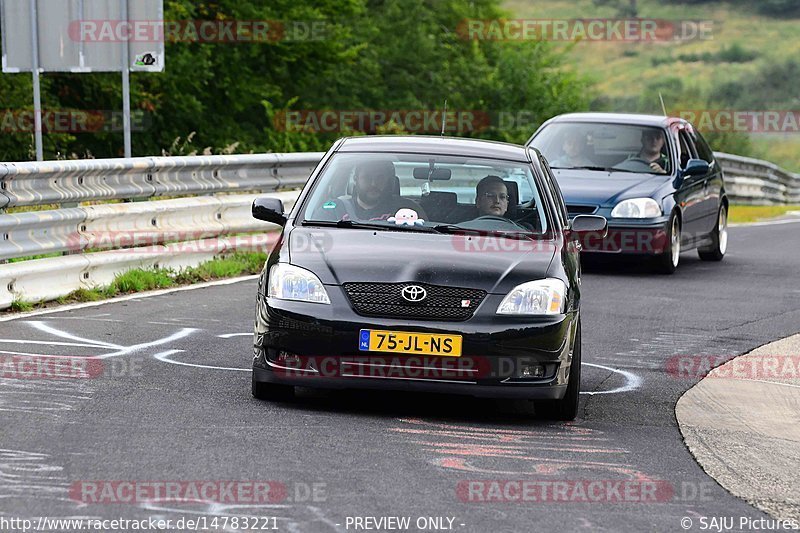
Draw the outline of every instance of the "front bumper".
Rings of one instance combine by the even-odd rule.
[[[493,314],[503,296],[488,294],[471,319],[461,322],[427,321],[364,317],[355,313],[341,287],[326,286],[332,305],[277,300],[258,294],[254,342],[253,376],[256,381],[319,388],[352,388],[408,390],[462,394],[484,397],[554,399],[562,399],[568,383],[576,321],[575,313],[541,319],[497,317]],[[378,329],[395,331],[458,335],[462,336],[462,357],[456,357],[370,352],[358,350],[360,329]],[[522,375],[525,368],[539,368],[535,378],[529,373]]]
[[[669,217],[660,217],[662,218],[639,221],[628,219],[623,220],[608,218],[608,231],[605,237],[595,234],[588,234],[581,241],[581,253],[647,255],[659,255],[665,252],[668,245]]]

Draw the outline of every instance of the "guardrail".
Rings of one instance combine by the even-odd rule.
[[[138,267],[164,267],[177,269],[193,266],[223,253],[240,250],[268,250],[278,227],[253,220],[249,210],[257,191],[277,193],[290,209],[297,197],[299,190],[324,154],[318,153],[176,157],[13,163],[0,163],[0,261],[57,253],[60,256],[0,264],[0,309],[8,308],[15,299],[34,301],[57,299],[77,289],[107,285],[119,272]],[[726,178],[726,187],[732,202],[755,204],[800,203],[800,177],[768,162],[724,153],[716,153]],[[2,214],[4,208],[43,206],[57,203],[57,209]],[[80,202],[151,199],[146,202],[107,203],[77,207]]]
[[[716,153],[715,155],[722,166],[725,178],[726,190],[732,203],[756,205],[787,204],[793,204],[800,203],[800,174],[792,173],[785,170],[770,162],[726,153]]]
[[[170,157],[100,160],[11,163],[0,164],[0,261],[51,254],[58,256],[0,264],[0,309],[8,308],[14,300],[37,301],[53,300],[82,288],[90,288],[109,284],[117,274],[133,268],[160,267],[178,269],[194,266],[221,254],[236,251],[268,251],[276,235],[277,226],[254,220],[249,210],[255,197],[266,192],[279,196],[290,209],[311,172],[322,157],[323,153],[293,153],[223,156]],[[78,206],[79,202],[143,199],[200,195],[147,201]],[[4,208],[43,206],[57,204],[55,209],[2,214]]]

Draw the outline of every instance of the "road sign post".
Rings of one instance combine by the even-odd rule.
[[[163,0],[53,0],[47,2],[47,10],[39,0],[0,0],[0,25],[2,33],[2,72],[7,73],[31,72],[33,77],[34,127],[37,160],[43,160],[40,77],[42,73],[51,72],[87,73],[94,72],[121,72],[124,143],[125,157],[131,157],[130,71],[162,72],[165,64],[165,51],[163,31],[142,41],[133,40],[131,26],[144,22],[163,29]],[[97,31],[97,27],[118,29],[107,33]],[[136,61],[143,56],[148,61]]]
[[[42,117],[41,108],[41,102],[40,79],[38,59],[38,41],[37,14],[37,0],[29,0],[29,5],[31,25],[31,48],[32,74],[34,109],[34,126],[35,148],[37,161],[43,161]]]

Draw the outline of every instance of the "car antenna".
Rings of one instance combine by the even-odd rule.
[[[665,117],[667,117],[668,116],[666,110],[663,98],[661,93],[659,90],[659,97],[662,109],[662,111]]]
[[[446,125],[447,102],[447,99],[445,99],[444,104],[444,110],[442,118],[442,125],[441,136],[444,137]]]

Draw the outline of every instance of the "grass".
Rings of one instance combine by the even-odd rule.
[[[714,78],[723,75],[732,79],[754,72],[756,66],[773,60],[800,55],[800,42],[797,38],[797,21],[791,19],[771,18],[724,3],[676,4],[654,0],[637,0],[639,18],[699,21],[712,21],[712,38],[672,42],[616,41],[580,41],[568,56],[573,65],[594,78],[601,93],[610,96],[629,96],[631,91],[656,78],[677,73],[683,78],[702,88],[708,88]],[[505,0],[504,7],[516,18],[556,19],[619,17],[617,10],[609,6],[596,6],[592,0],[549,0],[545,2],[531,2],[527,0]],[[737,61],[726,62],[723,68],[710,68],[708,64],[693,59],[705,57],[730,59],[731,50],[744,50],[746,54],[753,57],[753,61],[742,61],[746,56],[735,54]],[[653,66],[653,58],[675,57],[675,63],[669,68]],[[565,46],[569,43],[555,43],[559,46]],[[681,62],[680,56],[690,60]]]
[[[757,206],[741,205],[731,205],[728,220],[732,223],[746,223],[760,221],[782,216],[789,211],[800,211],[800,205]]]
[[[12,312],[25,312],[30,311],[34,309],[34,303],[27,302],[20,300],[15,300],[11,303],[10,310]]]
[[[800,57],[800,41],[797,37],[798,19],[769,17],[756,13],[755,9],[745,9],[722,2],[712,2],[700,4],[662,2],[658,0],[637,0],[638,16],[642,18],[678,21],[713,21],[712,38],[670,42],[581,41],[576,43],[554,42],[554,46],[564,52],[569,67],[592,80],[592,91],[603,101],[616,102],[612,111],[633,111],[622,107],[625,102],[638,101],[639,96],[648,85],[678,77],[683,83],[685,93],[707,94],[712,85],[755,75],[760,68],[791,57]],[[618,11],[610,5],[598,6],[591,0],[548,0],[544,2],[531,2],[527,0],[504,0],[503,6],[513,18],[528,19],[619,18]],[[794,172],[800,171],[800,135],[790,134],[778,139],[762,134],[751,134],[750,138],[758,156]],[[687,104],[673,100],[666,89],[663,96],[667,110],[674,112]],[[651,103],[650,112],[661,114],[661,105],[656,96]]]
[[[54,252],[50,253],[36,255],[16,258],[9,259],[8,262],[13,263],[21,262],[31,260],[42,259],[46,258],[59,257],[63,255],[61,252]]]
[[[111,298],[116,296],[191,284],[208,281],[259,273],[268,257],[263,253],[235,253],[228,256],[217,258],[194,267],[190,267],[177,271],[169,269],[134,269],[117,275],[110,285],[91,289],[82,288],[55,300],[56,304],[91,302]],[[10,312],[25,312],[47,306],[45,302],[28,302],[16,299],[10,306]]]

